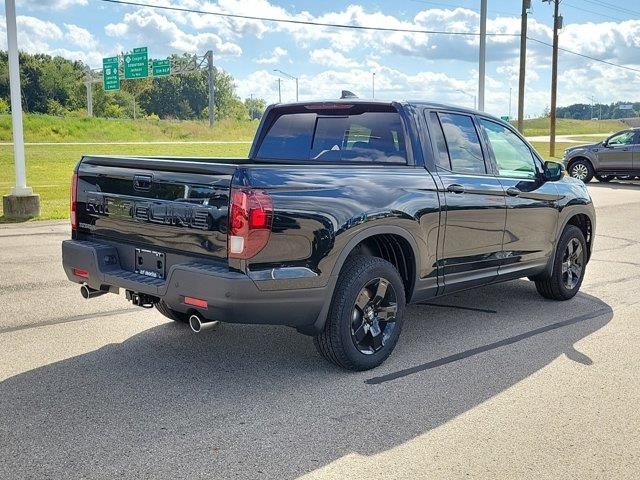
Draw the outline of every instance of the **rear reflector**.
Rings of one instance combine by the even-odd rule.
[[[185,296],[184,298],[184,302],[185,304],[201,308],[208,308],[208,302],[205,300],[200,299],[192,297]]]
[[[85,270],[77,268],[73,268],[73,275],[82,278],[88,278],[89,276],[89,272]]]

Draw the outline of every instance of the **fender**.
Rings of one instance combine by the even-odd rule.
[[[412,235],[406,230],[400,227],[394,226],[381,226],[372,226],[362,230],[352,237],[343,249],[333,267],[326,289],[325,299],[323,307],[316,320],[313,324],[297,328],[298,332],[308,335],[315,335],[323,330],[331,303],[340,272],[349,255],[358,244],[364,240],[375,235],[386,234],[391,234],[400,236],[408,242],[413,252],[415,261],[415,271],[414,286],[419,279],[420,265],[419,267],[420,257],[417,243]]]
[[[589,244],[587,262],[590,258],[593,249],[593,245],[595,238],[595,230],[596,226],[595,217],[592,210],[581,205],[571,205],[563,208],[560,213],[562,218],[558,223],[559,227],[556,234],[555,248],[557,246],[561,235],[571,219],[572,218],[577,215],[582,214],[588,217],[591,223],[592,230],[591,233],[591,240]],[[555,264],[555,249],[554,247],[554,252],[551,256],[547,265],[544,271],[544,275],[548,277],[551,275]]]

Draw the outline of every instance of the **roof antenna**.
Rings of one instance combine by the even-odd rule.
[[[341,97],[339,98],[343,99],[354,98],[359,98],[353,92],[346,90],[342,90]]]

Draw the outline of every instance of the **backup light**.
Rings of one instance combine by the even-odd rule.
[[[232,188],[230,198],[229,230],[228,235],[228,254],[229,258],[247,259],[251,258],[261,251],[267,244],[270,234],[273,218],[273,203],[269,194],[263,190],[251,189]]]

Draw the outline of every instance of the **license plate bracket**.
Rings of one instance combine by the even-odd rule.
[[[158,279],[164,279],[166,270],[165,254],[161,252],[145,249],[135,248],[135,272],[139,274]]]

